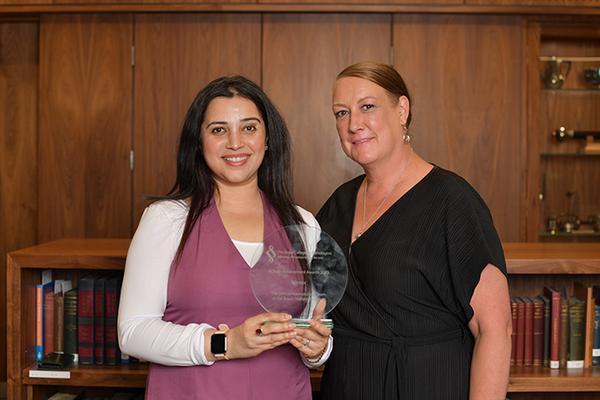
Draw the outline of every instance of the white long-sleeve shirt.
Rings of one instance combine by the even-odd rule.
[[[118,333],[120,349],[125,353],[138,358],[163,365],[176,366],[212,365],[204,353],[204,332],[214,327],[206,323],[181,325],[162,320],[166,308],[168,279],[171,265],[181,238],[188,212],[188,206],[183,201],[159,201],[147,207],[143,214],[128,251],[121,293],[118,321]],[[251,265],[252,253],[261,243],[248,243],[233,241],[248,263]],[[304,363],[310,367],[318,367],[326,361],[332,350],[333,341],[330,335],[326,352],[317,363],[311,363],[303,357]],[[318,223],[312,214],[298,206],[299,212],[307,225],[320,230]]]

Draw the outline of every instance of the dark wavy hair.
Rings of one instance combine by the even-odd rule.
[[[180,257],[187,239],[202,213],[208,206],[214,194],[216,186],[212,172],[205,161],[201,136],[201,125],[204,120],[206,110],[211,101],[218,97],[230,98],[238,96],[252,101],[258,109],[265,124],[268,148],[258,171],[258,185],[274,208],[283,226],[304,223],[294,204],[292,190],[293,185],[291,167],[291,147],[289,131],[283,119],[272,102],[257,84],[242,76],[225,76],[212,81],[197,94],[187,112],[183,125],[178,146],[176,180],[171,190],[161,199],[178,200],[187,200],[189,204],[189,211],[176,255],[176,260]]]

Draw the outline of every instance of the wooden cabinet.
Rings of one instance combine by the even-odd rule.
[[[31,399],[44,399],[60,387],[145,387],[146,368],[138,365],[130,366],[84,366],[73,369],[70,380],[52,379],[38,379],[28,378],[28,369],[35,364],[35,288],[41,281],[41,270],[52,269],[56,279],[69,274],[74,281],[81,272],[94,270],[115,271],[123,270],[126,253],[129,243],[129,239],[82,239],[80,240],[60,240],[9,253],[7,260],[7,342],[8,354],[7,395],[10,400]]]
[[[58,389],[67,387],[74,391],[92,387],[119,388],[144,388],[147,371],[145,365],[119,366],[84,366],[71,369],[71,378],[67,380],[28,378],[28,371],[35,363],[35,285],[40,282],[41,270],[51,268],[58,274],[68,272],[74,275],[82,271],[97,270],[123,270],[129,239],[80,239],[55,241],[9,253],[8,260],[8,347],[8,396],[11,400],[29,399],[40,399]],[[509,279],[512,295],[535,295],[546,285],[566,285],[570,287],[576,281],[600,284],[600,244],[590,243],[505,243],[504,247],[508,265]],[[600,390],[600,367],[578,370],[551,370],[547,368],[520,367],[512,369],[509,387],[510,399],[555,399],[567,397],[571,399],[600,399]],[[312,387],[317,391],[320,384],[320,371],[311,372]]]
[[[90,15],[50,15],[42,17],[40,24],[40,54],[38,146],[39,150],[38,167],[38,240],[42,242],[64,237],[129,237],[132,229],[130,151],[132,147],[131,129],[132,119],[132,70],[131,66],[132,30],[132,16],[120,14]]]
[[[600,241],[600,231],[598,227],[600,214],[600,139],[587,138],[559,140],[556,133],[562,127],[568,130],[595,132],[600,136],[600,87],[585,81],[583,72],[600,69],[600,33],[597,29],[597,24],[562,24],[558,22],[530,23],[529,33],[532,50],[530,57],[529,77],[530,105],[529,115],[530,163],[531,171],[536,171],[529,179],[529,187],[538,191],[529,193],[533,208],[529,224],[528,240],[556,241]],[[577,226],[577,219],[583,223],[579,229],[572,229],[566,224],[574,222]],[[553,230],[554,221],[558,227]]]

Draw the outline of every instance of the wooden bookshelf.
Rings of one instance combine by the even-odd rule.
[[[93,387],[142,388],[145,384],[148,367],[144,364],[134,364],[126,366],[80,366],[71,369],[71,379],[29,378],[29,370],[34,367],[35,351],[35,307],[34,287],[39,282],[41,269],[52,269],[60,271],[97,270],[120,270],[124,268],[126,254],[129,243],[129,239],[69,239],[51,242],[13,252],[8,255],[8,376],[8,398],[13,400],[41,398],[55,387]],[[542,290],[544,285],[561,283],[569,286],[575,280],[600,284],[600,243],[505,243],[504,248],[507,261],[511,292],[533,294]],[[554,370],[538,367],[512,367],[509,388],[510,399],[557,399],[560,393],[568,393],[568,399],[600,399],[600,367],[568,370],[564,369]],[[311,371],[311,380],[314,390],[319,390],[322,371]]]

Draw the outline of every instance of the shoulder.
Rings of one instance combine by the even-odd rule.
[[[351,207],[354,202],[354,198],[360,185],[364,179],[365,175],[362,174],[344,183],[337,188],[326,201],[317,215],[317,219],[325,218],[331,211],[335,210],[339,211],[344,209],[347,207]]]
[[[178,226],[185,224],[189,208],[186,202],[182,200],[160,200],[149,205],[145,210],[142,219],[150,220],[156,223]]]
[[[444,191],[446,200],[449,205],[460,203],[464,205],[475,205],[487,207],[483,199],[474,187],[464,178],[454,172],[436,166],[434,180],[439,189]]]

